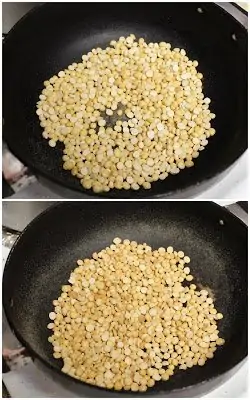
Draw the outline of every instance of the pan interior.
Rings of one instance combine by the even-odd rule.
[[[85,203],[74,202],[60,205],[51,209],[33,222],[19,240],[6,265],[3,286],[5,311],[19,336],[39,357],[49,365],[57,369],[61,369],[61,362],[52,358],[52,347],[47,340],[50,332],[46,327],[49,321],[48,314],[53,309],[52,300],[59,296],[61,285],[67,283],[70,273],[76,266],[76,259],[90,257],[93,252],[104,248],[111,243],[114,237],[128,238],[142,243],[146,242],[154,248],[172,245],[175,249],[184,251],[191,259],[190,267],[195,279],[194,283],[211,290],[215,299],[215,305],[224,315],[224,319],[219,322],[219,330],[227,342],[203,368],[196,367],[188,371],[177,372],[169,382],[161,383],[151,390],[181,388],[206,380],[232,367],[246,355],[247,285],[247,232],[246,227],[229,214],[219,207],[209,203],[171,202],[143,203],[139,202],[119,203],[97,203],[93,202]]]
[[[243,153],[247,146],[247,57],[247,36],[236,21],[217,6],[207,3],[158,3],[156,8],[153,3],[133,3],[96,4],[90,3],[66,3],[59,6],[54,3],[39,7],[19,23],[7,39],[4,48],[4,115],[6,140],[11,149],[21,160],[41,174],[72,189],[83,191],[79,181],[68,172],[62,169],[62,146],[58,145],[55,149],[50,148],[41,135],[42,130],[35,112],[39,94],[43,88],[43,82],[70,64],[81,60],[81,55],[88,52],[94,47],[106,47],[111,40],[133,33],[138,37],[143,37],[147,41],[169,41],[173,46],[186,49],[188,56],[199,61],[199,70],[204,76],[204,94],[212,99],[211,110],[217,115],[213,125],[218,133],[210,140],[206,149],[195,162],[195,167],[181,171],[180,175],[168,177],[165,181],[153,183],[152,190],[126,191],[113,190],[105,196],[112,197],[140,197],[170,193],[195,185],[225,169]]]

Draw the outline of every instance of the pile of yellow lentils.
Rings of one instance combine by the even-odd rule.
[[[37,115],[39,116],[44,138],[49,140],[49,145],[54,148],[58,141],[64,143],[63,168],[78,178],[85,189],[92,189],[95,193],[107,192],[111,189],[150,189],[152,182],[165,179],[170,174],[177,174],[186,167],[192,167],[196,158],[208,143],[208,138],[216,133],[210,122],[215,116],[209,109],[210,98],[204,98],[202,90],[202,74],[197,72],[198,62],[189,60],[184,49],[176,48],[172,50],[169,43],[147,43],[141,38],[137,41],[132,33],[128,38],[120,37],[118,41],[112,40],[109,47],[105,49],[97,48],[82,57],[82,62],[74,63],[47,81],[37,104]]]
[[[212,299],[206,290],[200,290],[192,283],[193,277],[188,266],[190,258],[181,251],[175,251],[171,247],[154,250],[145,243],[141,244],[125,239],[115,238],[113,244],[101,251],[93,254],[91,259],[77,260],[78,265],[70,275],[69,284],[62,286],[62,292],[57,300],[53,300],[54,310],[48,316],[52,320],[47,327],[54,332],[48,339],[52,344],[54,351],[53,356],[57,359],[62,359],[64,364],[62,371],[82,381],[105,388],[118,390],[145,391],[150,387],[154,386],[157,381],[170,379],[177,368],[185,370],[196,365],[203,366],[207,360],[213,358],[216,347],[224,344],[224,339],[220,338],[217,323],[224,316],[215,309]]]

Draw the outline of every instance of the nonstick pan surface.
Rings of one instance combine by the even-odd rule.
[[[17,157],[38,174],[65,187],[82,192],[84,191],[78,179],[62,169],[62,145],[58,145],[55,149],[50,148],[46,140],[41,137],[42,132],[36,112],[36,103],[43,86],[43,82],[73,62],[81,61],[81,55],[88,52],[94,47],[106,47],[111,40],[133,33],[138,37],[143,37],[147,41],[169,41],[173,46],[186,49],[188,56],[199,61],[199,70],[204,76],[204,94],[212,99],[211,110],[217,115],[213,125],[217,132],[196,161],[193,168],[183,170],[176,176],[170,176],[165,180],[154,183],[151,190],[127,191],[114,190],[98,195],[117,198],[176,195],[187,188],[191,189],[223,172],[237,160],[247,148],[247,31],[230,15],[213,3],[119,3],[52,3],[39,6],[25,16],[9,33],[3,46],[4,128],[4,137],[11,150]],[[90,189],[87,194],[94,195]]]
[[[206,381],[223,373],[241,361],[247,354],[247,228],[243,223],[227,211],[213,203],[169,202],[146,203],[138,202],[123,203],[119,202],[66,202],[49,209],[35,219],[20,236],[10,254],[5,267],[3,281],[3,296],[4,308],[9,322],[19,339],[33,355],[41,360],[48,366],[61,373],[62,361],[52,358],[52,347],[47,340],[50,332],[47,328],[49,312],[53,310],[52,301],[59,296],[61,285],[67,282],[71,271],[76,267],[76,259],[90,257],[92,253],[106,247],[117,236],[140,242],[146,242],[154,248],[172,245],[175,249],[183,251],[191,257],[190,267],[198,287],[208,287],[214,296],[216,308],[225,315],[223,320],[219,321],[219,329],[226,342],[203,367],[195,367],[187,371],[179,371],[167,382],[159,382],[145,393],[149,394],[183,388]]]

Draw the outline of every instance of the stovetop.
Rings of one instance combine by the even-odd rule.
[[[31,357],[14,356],[14,362],[10,363],[10,371],[3,374],[3,381],[11,396],[15,398],[61,398],[94,397],[117,397],[116,393],[108,393],[101,391],[97,388],[93,388],[72,382],[67,380],[42,364],[37,360],[31,360]],[[229,397],[240,398],[247,398],[248,386],[248,364],[246,359],[227,373],[217,378],[203,384],[167,395],[163,392],[156,395],[155,397],[205,397],[212,398],[216,397],[225,398]],[[54,203],[49,201],[40,201],[36,202],[32,201],[16,201],[14,202],[3,202],[3,225],[16,230],[22,231],[32,219]],[[21,348],[21,344],[17,340],[11,331],[6,319],[5,315],[3,315],[3,350],[6,355],[6,349],[16,350]],[[232,204],[227,206],[229,210],[241,219],[247,224],[247,213],[237,204]],[[2,260],[4,265],[10,250],[7,246],[8,244],[3,239],[2,254]],[[123,397],[134,397],[134,394]],[[219,202],[223,206],[225,202]]]

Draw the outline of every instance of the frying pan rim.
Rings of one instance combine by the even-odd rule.
[[[41,171],[33,162],[22,157],[22,150],[18,146],[17,148],[13,147],[8,138],[8,134],[3,135],[8,146],[12,153],[26,166],[39,175],[58,185],[59,187],[71,190],[78,193],[85,194],[94,198],[107,198],[118,199],[123,198],[124,189],[121,190],[113,195],[114,191],[110,193],[108,192],[95,193],[91,190],[84,189],[83,187],[75,187],[73,180],[69,182],[63,182],[63,178],[52,176],[48,171],[44,170]],[[230,162],[228,161],[214,173],[208,172],[202,179],[198,179],[193,183],[189,184],[187,181],[183,183],[181,188],[163,191],[162,193],[156,194],[152,193],[152,189],[148,190],[139,189],[138,193],[143,193],[142,197],[134,196],[132,192],[129,197],[124,198],[160,198],[164,196],[170,196],[177,195],[200,185],[208,183],[211,179],[215,179],[225,172],[231,167],[233,167],[242,155],[247,151],[248,148],[247,137],[244,144],[237,154],[234,154]],[[46,8],[51,6],[51,3],[42,3],[44,4],[37,5],[26,13],[11,29],[8,33],[3,44],[7,44],[11,37],[26,18],[29,18],[31,14],[39,12],[40,8]],[[241,28],[247,32],[247,28],[243,25],[228,12],[218,4],[214,3],[203,3],[206,4],[210,4],[214,6],[223,14],[229,18]]]
[[[23,336],[19,331],[11,317],[9,311],[9,305],[7,304],[5,292],[3,283],[3,308],[10,327],[21,344],[23,344],[30,354],[32,358],[36,358],[43,363],[42,364],[56,372],[60,375],[65,377],[78,384],[84,385],[110,393],[121,393],[127,395],[131,395],[132,391],[117,391],[113,389],[107,389],[79,380],[64,373],[56,366],[52,365],[36,352],[29,343],[25,340]],[[77,202],[84,203],[80,201],[70,202],[72,201],[61,201],[49,206],[49,207],[34,218],[25,228],[20,234],[9,252],[5,265],[3,273],[3,282],[4,282],[5,273],[13,253],[20,240],[21,240],[26,233],[26,231],[38,221],[43,218],[44,215],[50,212],[54,209],[62,207],[66,204],[71,204]],[[210,382],[215,378],[223,376],[225,373],[230,371],[247,357],[248,353],[248,349],[246,345],[246,349],[240,359],[234,361],[230,368],[229,368],[224,364],[222,368],[222,372],[218,374],[214,373],[207,379],[201,381],[191,385],[180,388],[170,389],[162,389],[162,392],[166,393],[175,392],[182,392],[182,391],[195,386],[204,384],[206,382]],[[248,231],[248,226],[239,218],[226,208],[218,204],[211,201],[205,201],[215,209],[220,209],[225,215],[229,215],[235,219],[242,227]],[[150,390],[142,394],[146,396],[152,396],[153,392]],[[103,203],[100,201],[96,201],[96,203]],[[247,323],[245,327],[247,334]],[[108,204],[105,201],[104,204]]]

